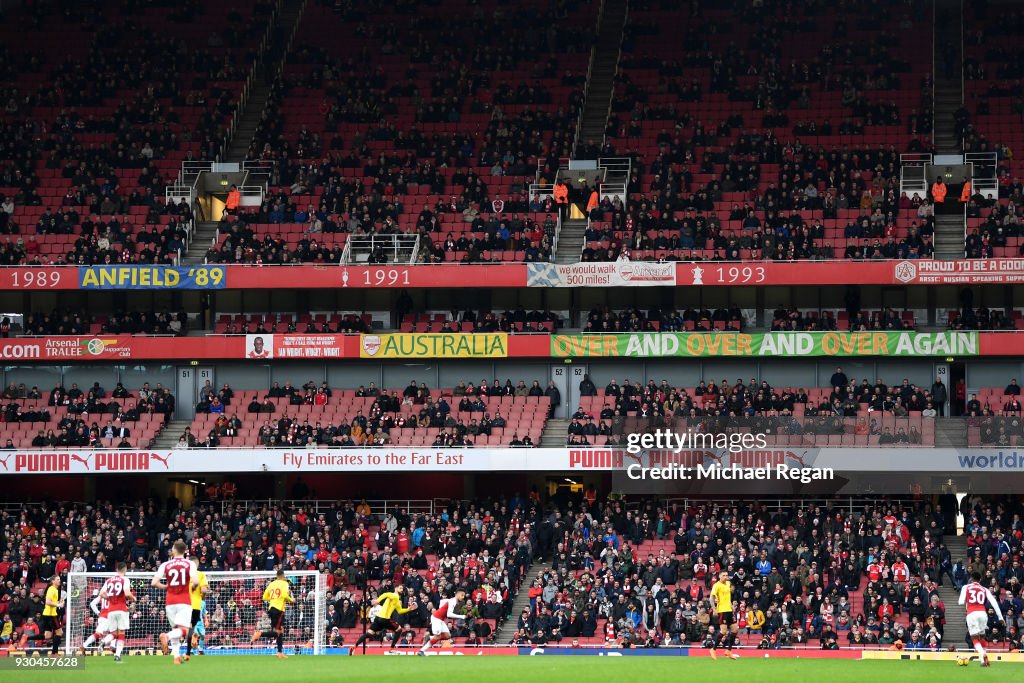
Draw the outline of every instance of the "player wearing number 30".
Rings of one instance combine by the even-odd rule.
[[[173,650],[175,664],[181,664],[180,643],[190,629],[192,610],[191,592],[198,584],[198,577],[191,563],[184,557],[187,549],[186,544],[180,538],[171,547],[171,559],[161,564],[151,583],[153,587],[166,591],[166,614],[172,630],[160,635],[160,644],[164,654],[168,654],[169,650]]]
[[[284,617],[287,605],[296,602],[290,593],[290,584],[285,578],[284,570],[278,570],[276,579],[268,584],[262,596],[263,601],[269,603],[268,614],[271,625],[271,630],[276,636],[277,658],[281,659],[288,658],[283,653],[284,623]],[[262,631],[256,630],[252,635],[251,642],[255,643],[263,635]]]
[[[990,664],[985,647],[986,643],[985,636],[988,625],[987,607],[992,607],[999,622],[1004,622],[1003,614],[994,596],[987,588],[980,584],[981,574],[974,571],[971,576],[972,581],[962,588],[958,603],[966,606],[966,619],[968,632],[973,644],[981,659],[981,666],[988,667]]]

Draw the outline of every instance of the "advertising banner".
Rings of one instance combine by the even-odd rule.
[[[365,358],[499,358],[508,357],[509,340],[506,333],[401,333],[397,334],[361,334],[359,356]]]
[[[528,287],[631,287],[676,286],[676,263],[626,262],[603,263],[589,262],[559,265],[547,263],[528,263]]]
[[[779,332],[757,333],[724,332],[555,335],[551,337],[551,355],[558,358],[589,357],[805,357],[830,356],[850,357],[867,356],[922,357],[939,356],[974,356],[979,354],[978,332],[880,332]]]
[[[284,473],[323,472],[557,472],[617,472],[642,481],[671,478],[662,474],[701,467],[708,478],[728,478],[733,471],[756,471],[784,467],[794,470],[832,470],[836,473],[870,472],[927,473],[951,476],[979,473],[1024,473],[1024,450],[1003,449],[905,448],[883,447],[799,449],[772,447],[731,452],[727,450],[650,450],[632,454],[624,448],[492,448],[439,449],[425,448],[215,449],[131,450],[20,450],[0,452],[0,475],[29,474],[50,474],[272,472]]]

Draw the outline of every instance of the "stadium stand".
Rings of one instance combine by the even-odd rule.
[[[260,1],[222,13],[205,8],[164,5],[125,11],[119,2],[93,3],[87,12],[68,3],[43,3],[27,8],[15,18],[22,30],[10,33],[1,59],[5,86],[2,134],[5,149],[0,180],[0,234],[8,235],[0,252],[3,264],[172,263],[183,246],[192,212],[188,204],[165,206],[164,187],[175,180],[184,160],[216,157],[225,135],[275,3]],[[57,40],[60,51],[43,49]],[[25,146],[26,134],[39,142]]]
[[[7,551],[0,562],[6,598],[0,606],[13,623],[12,644],[39,605],[39,597],[53,572],[107,570],[114,561],[126,560],[132,570],[151,569],[167,557],[172,537],[192,538],[190,550],[204,570],[313,569],[325,573],[333,602],[327,614],[331,643],[351,645],[362,631],[363,600],[401,582],[420,607],[399,617],[403,632],[421,632],[445,582],[468,584],[471,609],[466,625],[453,633],[458,642],[492,642],[497,628],[513,643],[646,646],[651,638],[659,645],[703,643],[710,627],[708,589],[720,570],[727,571],[739,589],[734,595],[743,648],[821,647],[834,637],[845,647],[888,648],[899,640],[907,650],[944,648],[945,610],[939,591],[945,580],[962,586],[970,570],[984,572],[1007,617],[1006,629],[994,627],[988,636],[998,646],[1019,647],[1020,560],[1007,561],[1002,548],[1019,550],[1020,539],[1009,514],[1017,505],[999,511],[995,501],[971,500],[964,503],[966,550],[954,557],[946,546],[952,511],[912,502],[857,501],[852,509],[798,499],[775,507],[753,501],[663,503],[652,499],[627,512],[618,502],[592,498],[576,510],[562,506],[561,513],[514,493],[497,500],[443,504],[432,510],[374,509],[365,501],[330,502],[303,500],[271,505],[235,501],[236,488],[209,487],[206,500],[187,510],[155,501],[100,502],[94,509],[68,502],[65,515],[51,517],[55,503],[0,512]],[[221,646],[249,634],[231,633],[232,610],[251,608],[251,600],[214,593],[206,598]],[[285,618],[290,643],[308,639],[309,624],[301,622],[301,610],[290,610]],[[130,645],[150,646],[156,634],[132,629]],[[530,598],[521,614],[509,613],[521,590]],[[271,518],[281,521],[276,533],[264,525]],[[133,609],[148,609],[145,596]],[[140,628],[159,621],[137,619]],[[90,536],[79,540],[80,525]]]

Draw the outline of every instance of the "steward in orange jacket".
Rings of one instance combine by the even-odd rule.
[[[947,188],[940,176],[933,185],[931,189],[933,200],[936,203],[944,203],[947,193]]]
[[[962,203],[969,203],[971,196],[972,186],[970,181],[965,181],[964,185],[963,185],[959,201]]]
[[[239,207],[241,196],[240,192],[235,185],[232,185],[227,197],[225,204],[226,210],[233,211]]]

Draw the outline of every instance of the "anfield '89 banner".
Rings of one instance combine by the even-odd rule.
[[[79,268],[79,288],[83,290],[119,290],[134,289],[157,290],[176,290],[180,289],[193,290],[222,289],[226,287],[227,277],[225,267],[219,266],[172,267],[143,265],[104,265]]]
[[[556,357],[754,357],[877,356],[916,357],[941,356],[974,356],[979,354],[978,332],[795,332],[763,333],[711,332],[707,333],[659,333],[557,335],[551,336],[551,356]]]

